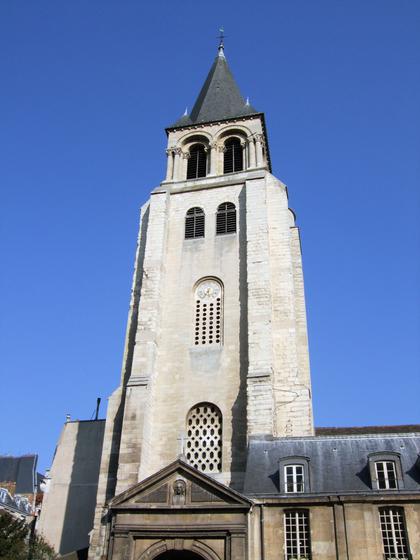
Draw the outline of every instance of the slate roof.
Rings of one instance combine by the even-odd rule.
[[[0,456],[0,487],[2,482],[16,482],[15,494],[26,494],[34,492],[37,460],[38,459],[37,455],[28,455],[26,456],[17,457],[5,456]]]
[[[420,433],[394,435],[390,434],[379,435],[339,436],[318,436],[302,438],[251,439],[248,452],[248,458],[244,489],[245,495],[271,494],[282,495],[279,486],[279,459],[298,455],[309,458],[310,483],[311,493],[342,493],[373,492],[368,468],[368,454],[376,452],[396,452],[400,455],[404,478],[404,491],[420,491],[420,471],[419,464],[420,442]]]
[[[219,52],[213,64],[192,110],[190,115],[184,115],[169,128],[178,128],[194,124],[211,122],[229,119],[259,113],[250,104],[246,102],[242,96],[230,70],[223,52],[223,48],[219,46]]]

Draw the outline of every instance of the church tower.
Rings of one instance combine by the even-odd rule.
[[[179,457],[200,471],[241,492],[246,464],[247,443],[252,436],[284,437],[313,435],[313,426],[306,318],[299,234],[293,212],[289,209],[286,186],[271,174],[270,154],[264,115],[243,98],[228,67],[222,42],[215,60],[190,114],[186,114],[166,130],[168,138],[166,176],[142,209],[122,372],[120,385],[109,400],[99,482],[95,528],[90,555],[99,558],[101,518],[105,502],[162,469]]]

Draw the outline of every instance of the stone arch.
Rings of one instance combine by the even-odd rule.
[[[216,138],[215,136],[215,141],[219,141],[229,136],[237,136],[242,138],[246,138],[252,135],[251,131],[248,127],[236,124],[230,124],[226,125],[218,131]]]
[[[187,133],[179,139],[177,145],[184,150],[189,148],[188,147],[196,143],[203,143],[207,148],[212,140],[212,136],[208,133],[204,131],[197,132],[197,131]]]
[[[145,551],[141,554],[138,560],[166,560],[166,554],[168,560],[171,558],[170,553],[174,553],[174,559],[177,552],[181,554],[186,552],[190,553],[191,559],[189,560],[220,560],[219,556],[206,544],[197,540],[178,539],[169,539],[161,540],[153,544]]]
[[[205,159],[205,171],[204,175],[198,175],[201,176],[206,176],[209,171],[209,148],[211,139],[210,135],[204,132],[197,133],[197,132],[187,134],[178,141],[178,145],[181,156],[181,166],[179,176],[179,178],[186,178],[188,174],[187,170],[189,169],[190,157],[193,154],[189,151],[201,145],[203,151],[203,155]]]

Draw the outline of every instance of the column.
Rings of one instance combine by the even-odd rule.
[[[255,147],[254,140],[252,137],[248,139],[248,155],[249,153],[248,162],[248,168],[254,168],[255,166]]]
[[[167,158],[167,164],[166,181],[170,181],[173,179],[174,163],[174,152],[173,148],[170,148],[166,150]]]
[[[242,149],[242,160],[243,164],[242,168],[243,170],[247,169],[248,165],[247,156],[246,146],[247,144],[245,140],[241,140],[240,144]]]
[[[174,163],[173,176],[173,180],[179,180],[180,156],[181,157],[182,152],[181,148],[175,148],[174,151]]]
[[[209,145],[210,147],[209,155],[210,159],[210,166],[209,175],[216,175],[217,171],[217,142],[213,142]]]
[[[263,154],[262,145],[263,137],[260,133],[255,136],[256,157],[256,166],[260,168],[263,164]]]

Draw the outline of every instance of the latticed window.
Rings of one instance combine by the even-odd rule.
[[[309,520],[309,512],[306,510],[298,510],[296,511],[286,511],[284,515],[285,531],[285,560],[309,560],[311,557]]]
[[[375,464],[376,473],[378,489],[398,489],[396,470],[394,461],[376,461]]]
[[[243,151],[240,140],[237,138],[230,138],[225,142],[224,161],[224,173],[229,173],[243,170]]]
[[[385,560],[407,560],[410,558],[407,535],[405,525],[404,512],[402,508],[396,507],[386,507],[379,510],[383,547]]]
[[[214,279],[207,279],[200,282],[195,289],[195,328],[194,341],[195,345],[218,345],[222,343],[223,313],[223,292],[221,283]]]
[[[220,235],[230,233],[236,233],[236,209],[235,205],[231,202],[226,202],[219,205],[216,216],[216,235]]]
[[[214,404],[208,403],[200,403],[193,407],[190,411],[187,417],[187,433],[186,456],[189,463],[198,470],[205,472],[220,472],[222,468],[222,416],[220,411]]]
[[[188,160],[187,171],[187,179],[192,179],[201,177],[205,177],[207,173],[207,158],[206,151],[204,145],[200,144],[195,144],[190,148],[189,152],[190,156]]]
[[[193,207],[187,211],[185,222],[185,239],[204,237],[205,233],[205,216],[204,212],[201,208],[197,207]]]
[[[293,493],[304,492],[304,469],[303,465],[286,465],[284,469],[285,493]]]

